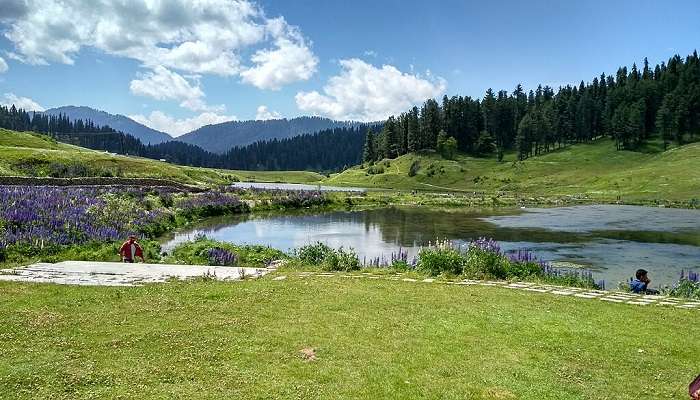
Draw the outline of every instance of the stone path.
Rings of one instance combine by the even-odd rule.
[[[303,272],[298,272],[297,275],[302,278],[315,276],[320,277],[340,277],[354,279],[379,279],[408,282],[455,285],[463,285],[494,286],[517,290],[560,296],[568,296],[585,299],[590,299],[615,303],[621,303],[642,306],[650,305],[672,307],[684,309],[700,309],[700,300],[683,299],[659,295],[645,295],[619,291],[595,290],[534,283],[530,282],[489,281],[481,280],[438,280],[430,278],[422,279],[416,279],[408,277],[400,273],[390,275],[366,273]],[[273,280],[284,280],[287,276],[278,276]]]
[[[9,281],[82,285],[105,286],[133,286],[148,283],[164,282],[170,279],[185,279],[199,277],[207,277],[219,280],[239,280],[246,277],[259,277],[273,270],[267,269],[189,265],[150,264],[140,263],[131,264],[114,262],[65,261],[56,264],[40,263],[21,268],[0,270],[0,280]]]
[[[219,280],[238,280],[248,277],[259,277],[275,270],[281,263],[276,263],[269,268],[246,268],[190,265],[146,264],[130,264],[113,262],[65,261],[56,264],[40,263],[21,268],[0,270],[0,281],[11,281],[100,286],[134,286],[149,283],[165,282],[170,279],[184,279],[200,277],[207,277]],[[618,291],[594,290],[526,282],[489,281],[479,280],[438,280],[430,278],[416,279],[400,273],[394,274],[376,274],[365,272],[350,273],[328,272],[302,272],[294,273],[301,278],[312,277],[338,277],[354,279],[377,279],[430,284],[494,286],[516,290],[560,296],[569,296],[579,298],[643,306],[651,305],[672,307],[684,309],[700,309],[700,300],[683,299],[657,295],[643,295]],[[273,278],[274,281],[286,281],[287,275],[279,275]]]

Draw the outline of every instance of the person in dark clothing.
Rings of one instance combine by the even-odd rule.
[[[689,386],[689,394],[692,400],[700,400],[700,375],[698,375],[695,379]]]
[[[648,276],[648,271],[642,269],[638,269],[635,274],[635,278],[630,283],[630,290],[635,293],[650,294],[658,294],[659,292],[653,289],[649,289],[648,286],[651,281]]]

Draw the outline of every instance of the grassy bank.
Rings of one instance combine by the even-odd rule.
[[[86,172],[90,175],[108,174],[112,176],[143,178],[158,178],[171,179],[183,183],[199,185],[215,185],[229,183],[235,181],[287,182],[300,183],[316,183],[324,177],[320,174],[304,171],[246,171],[224,170],[181,166],[144,158],[110,154],[57,142],[46,136],[0,129],[0,175],[17,176],[45,175],[50,172],[52,163],[70,167],[76,165],[86,166]]]
[[[0,398],[22,399],[53,398],[295,398],[598,399],[682,398],[697,370],[700,328],[694,323],[697,311],[610,304],[487,287],[464,287],[322,277],[301,279],[291,276],[285,281],[260,280],[229,283],[199,281],[132,288],[104,288],[0,283]],[[302,360],[300,349],[315,348],[316,361]]]
[[[112,188],[104,186],[60,187],[44,187],[0,186],[0,267],[10,267],[37,262],[55,262],[66,260],[118,261],[119,244],[132,233],[141,237],[146,258],[154,262],[160,261],[160,246],[154,239],[165,233],[209,217],[246,213],[255,210],[290,210],[302,208],[325,209],[332,201],[317,192],[266,192],[238,190],[234,193],[215,191],[193,194],[181,193],[168,188]]]
[[[515,160],[511,153],[501,164],[493,158],[477,158],[459,155],[453,160],[445,160],[436,153],[412,154],[376,164],[371,172],[368,166],[352,168],[324,180],[326,184],[411,190],[424,190],[441,191],[448,190],[484,193],[508,192],[525,198],[541,196],[550,197],[573,196],[616,201],[618,197],[625,201],[654,200],[688,200],[700,197],[700,176],[694,172],[700,159],[700,143],[691,144],[664,152],[648,153],[625,151],[616,151],[610,140],[604,139],[591,143],[574,145],[557,151],[520,162]],[[413,164],[415,176],[408,176]]]
[[[149,159],[108,154],[57,142],[45,136],[0,129],[0,175],[48,175],[56,164],[69,167],[79,165],[86,167],[82,174],[149,178],[163,178],[196,185],[218,185],[238,181],[280,182],[353,186],[381,189],[392,189],[364,199],[359,203],[390,204],[458,205],[549,204],[571,204],[583,202],[616,202],[647,204],[662,203],[681,206],[700,204],[700,178],[695,172],[700,155],[700,143],[691,144],[661,152],[646,152],[617,151],[608,139],[575,145],[520,162],[510,153],[501,164],[493,158],[477,158],[459,155],[453,160],[447,160],[435,153],[413,154],[378,163],[374,167],[358,166],[326,178],[321,174],[305,171],[237,171],[179,166]],[[409,193],[414,190],[424,192],[454,192],[459,199],[445,201],[435,196],[417,199]],[[410,174],[412,167],[416,175]]]

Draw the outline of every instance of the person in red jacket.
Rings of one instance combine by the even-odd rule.
[[[143,251],[141,247],[136,240],[137,240],[136,236],[131,235],[126,242],[124,242],[120,249],[120,255],[123,262],[130,263],[134,263],[136,258],[140,258],[142,262],[146,262],[143,256]]]

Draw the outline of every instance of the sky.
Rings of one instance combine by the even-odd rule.
[[[520,82],[528,91],[540,84],[556,87],[615,72],[620,65],[641,64],[645,56],[652,65],[666,60],[675,54],[687,55],[700,46],[700,1],[646,1],[513,1],[283,0],[0,0],[0,104],[18,104],[27,109],[39,110],[66,105],[83,105],[121,115],[176,136],[205,125],[230,120],[264,119],[316,115],[342,120],[376,121],[398,113],[431,97],[465,95],[480,98],[488,88],[511,91]]]

